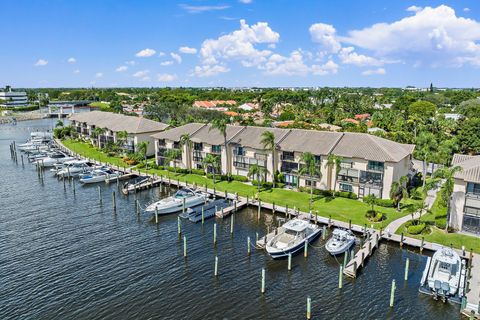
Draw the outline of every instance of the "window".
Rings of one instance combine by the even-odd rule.
[[[234,150],[234,155],[241,156],[245,155],[245,153],[243,149],[243,147],[239,146],[237,146]]]
[[[352,185],[344,183],[340,183],[340,191],[351,192],[353,192],[353,188]]]
[[[288,173],[293,172],[297,172],[299,167],[298,163],[286,161],[282,161],[281,168],[281,172]]]
[[[283,151],[282,156],[282,160],[289,161],[293,161],[295,160],[294,153],[294,152]]]
[[[480,184],[476,183],[467,182],[467,193],[471,193],[480,195]]]
[[[194,143],[194,150],[197,151],[202,151],[203,149],[203,144],[201,143]]]
[[[365,171],[361,171],[360,176],[360,183],[377,185],[382,186],[383,184],[383,174],[381,173]]]
[[[352,168],[353,166],[353,161],[350,159],[343,159],[341,162],[340,167],[345,168]]]
[[[158,146],[165,146],[166,144],[164,139],[159,139],[158,142]]]
[[[384,164],[383,162],[373,161],[368,161],[368,163],[367,170],[380,171],[384,171]]]
[[[306,179],[305,181],[305,185],[309,187],[314,186],[312,187],[316,187],[317,182],[315,181]]]
[[[176,149],[180,149],[180,142],[176,141],[173,143],[173,148]]]
[[[321,156],[317,155],[314,156],[315,160],[315,161],[317,165],[321,165]]]
[[[221,145],[212,145],[211,150],[212,153],[221,153]]]

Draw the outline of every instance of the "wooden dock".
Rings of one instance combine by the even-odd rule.
[[[478,319],[480,319],[480,262],[480,255],[475,254],[469,262],[471,265],[471,269],[467,273],[466,299],[461,312],[468,317],[472,316]]]
[[[359,269],[364,266],[366,259],[372,255],[374,249],[378,247],[380,239],[380,235],[379,231],[375,230],[370,230],[367,238],[365,242],[360,249],[351,260],[347,263],[343,272],[346,275],[353,278],[356,278]]]
[[[233,204],[232,205],[222,209],[223,210],[220,210],[215,213],[216,217],[220,218],[224,218],[237,211],[242,208],[246,206],[246,201],[241,201],[233,200]]]

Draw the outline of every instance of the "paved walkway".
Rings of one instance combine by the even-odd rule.
[[[425,210],[422,209],[412,214],[407,215],[391,222],[385,229],[386,232],[394,234],[402,225],[408,221],[415,219],[417,219],[421,217]],[[437,196],[437,194],[441,187],[441,182],[437,187],[433,189],[428,191],[426,196],[425,203],[427,205],[427,209],[431,209],[435,200]]]

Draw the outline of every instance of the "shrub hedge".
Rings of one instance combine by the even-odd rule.
[[[408,226],[407,230],[409,234],[416,235],[417,235],[423,232],[426,226],[425,223],[422,222],[422,223],[415,225],[411,224],[413,225]]]

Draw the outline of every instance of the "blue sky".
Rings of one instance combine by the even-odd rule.
[[[381,1],[245,0],[225,1],[191,0],[180,1],[86,0],[79,1],[59,0],[1,0],[2,14],[0,21],[3,39],[0,48],[0,86],[8,84],[18,87],[23,87],[202,86],[340,86],[428,86],[431,82],[440,87],[480,87],[480,5],[478,1]]]

